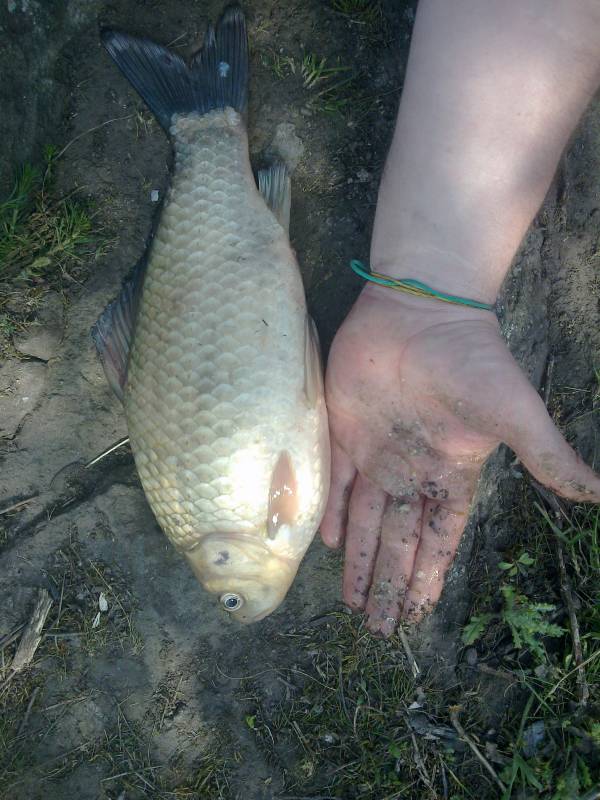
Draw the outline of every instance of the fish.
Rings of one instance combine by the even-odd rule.
[[[148,252],[90,331],[109,384],[123,403],[132,452],[146,498],[163,532],[184,555],[200,583],[239,623],[253,623],[272,613],[283,601],[324,514],[329,485],[330,451],[319,336],[307,309],[301,272],[289,239],[291,180],[287,166],[278,162],[258,172],[258,186],[250,162],[246,121],[248,70],[248,46],[244,14],[238,6],[226,9],[215,27],[209,26],[201,48],[189,62],[159,44],[114,30],[102,30],[101,37],[106,50],[154,114],[173,144],[174,160],[170,184]]]

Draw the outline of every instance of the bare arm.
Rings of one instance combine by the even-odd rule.
[[[508,352],[492,313],[411,297],[371,285],[365,288],[334,341],[327,370],[327,392],[333,443],[332,488],[322,531],[325,543],[337,547],[345,540],[344,598],[353,609],[366,611],[370,629],[388,635],[402,616],[416,620],[437,601],[461,536],[482,463],[501,441],[509,444],[538,479],[568,498],[600,502],[600,480],[576,455],[552,423],[541,400]],[[588,0],[420,0],[398,122],[381,183],[372,244],[371,267],[378,272],[422,281],[441,291],[493,303],[520,242],[545,195],[566,142],[600,80],[600,3]]]
[[[479,296],[492,303],[520,242],[546,194],[563,147],[600,82],[600,4],[595,0],[420,0],[398,120],[380,188],[372,246],[372,266],[380,272],[416,277],[453,293]]]

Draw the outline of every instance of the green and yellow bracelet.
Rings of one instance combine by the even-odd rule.
[[[362,262],[355,259],[350,261],[350,265],[353,271],[358,275],[371,282],[402,292],[415,296],[436,299],[448,303],[467,306],[488,311],[494,311],[494,306],[479,301],[439,292],[419,281],[412,279],[398,279],[374,272],[367,272]]]

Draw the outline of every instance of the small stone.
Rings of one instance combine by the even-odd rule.
[[[151,202],[155,203],[159,201],[159,191],[158,189],[155,189],[151,190],[150,195]]]
[[[356,173],[356,177],[358,181],[362,183],[367,182],[369,181],[371,177],[369,172],[365,169],[361,169]]]
[[[64,311],[61,296],[54,292],[48,292],[44,297],[36,318],[32,324],[22,333],[14,336],[13,341],[15,348],[21,353],[46,362],[58,354],[64,331]]]
[[[528,758],[535,756],[536,752],[543,743],[546,736],[546,732],[544,720],[536,720],[523,731],[523,753]]]
[[[280,123],[276,129],[275,135],[269,149],[273,155],[277,156],[283,160],[290,171],[293,171],[297,166],[304,153],[304,145],[302,141],[295,133],[295,126],[291,123]]]

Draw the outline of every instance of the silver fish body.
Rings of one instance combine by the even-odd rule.
[[[204,588],[220,597],[224,607],[243,623],[257,620],[272,612],[284,598],[323,515],[329,484],[329,441],[321,369],[313,327],[307,313],[301,275],[286,231],[257,189],[249,162],[247,137],[242,115],[228,106],[205,113],[174,113],[169,124],[176,157],[172,181],[149,254],[131,341],[124,392],[124,404],[132,449],[145,494],[161,527],[176,547],[185,553]]]

